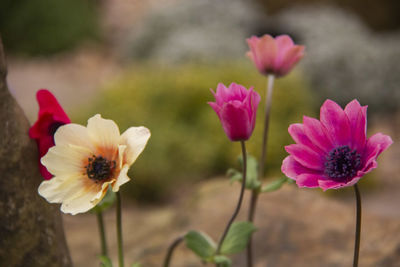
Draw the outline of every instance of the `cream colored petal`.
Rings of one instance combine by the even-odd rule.
[[[61,207],[61,211],[65,213],[69,213],[73,215],[77,214],[78,213],[82,213],[87,211],[94,207],[101,199],[96,200],[98,201],[93,201],[98,193],[98,191],[94,190],[90,190],[88,191],[83,192],[79,195],[78,195],[73,198],[63,202]]]
[[[124,163],[125,152],[127,147],[126,145],[118,145],[118,156],[119,164],[118,168],[121,169],[122,169],[122,167]]]
[[[92,151],[94,151],[94,147],[89,137],[89,133],[86,127],[85,127],[81,125],[70,123],[72,124],[67,124],[60,127],[59,128],[56,132],[54,136],[56,146],[57,145],[72,145],[84,147]]]
[[[81,179],[80,181],[81,175],[76,175],[74,176],[57,176],[52,178],[51,180],[43,181],[40,185],[38,189],[38,193],[43,197],[50,203],[61,203],[72,194],[73,194],[77,191],[81,190],[82,186]]]
[[[81,174],[85,172],[85,166],[87,159],[94,154],[88,149],[83,147],[71,145],[64,146],[58,145],[50,148],[46,155],[41,158],[41,163],[46,167],[49,172],[56,176],[63,175],[70,175]]]
[[[118,192],[120,187],[120,186],[129,181],[130,181],[130,179],[127,174],[129,169],[129,165],[125,164],[121,170],[119,175],[116,181],[112,186],[112,187],[113,192]]]
[[[133,163],[137,158],[146,146],[147,142],[151,135],[149,130],[145,127],[131,127],[128,129],[122,134],[120,144],[126,145],[128,147],[126,148],[124,158],[125,156],[125,161],[129,165],[133,164]]]
[[[111,120],[100,118],[102,117],[98,114],[88,120],[88,124],[87,128],[91,139],[97,147],[105,148],[109,148],[116,147],[118,144],[120,136],[119,128],[115,122]]]

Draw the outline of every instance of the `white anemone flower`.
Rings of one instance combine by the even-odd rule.
[[[74,214],[85,212],[97,205],[102,199],[110,186],[114,192],[118,192],[120,187],[131,179],[126,175],[129,169],[143,150],[150,136],[150,131],[144,127],[130,127],[121,136],[118,127],[114,121],[101,118],[98,114],[88,120],[87,127],[72,123],[61,126],[54,135],[55,144],[40,161],[54,177],[41,183],[38,189],[39,194],[51,203],[62,203],[61,212]]]

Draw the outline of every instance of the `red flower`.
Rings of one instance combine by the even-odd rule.
[[[39,104],[39,108],[38,119],[32,127],[30,128],[29,133],[30,138],[35,139],[37,143],[39,152],[39,166],[40,172],[45,180],[50,180],[53,176],[47,170],[40,162],[40,158],[44,156],[47,152],[49,148],[55,145],[54,140],[54,135],[57,129],[62,125],[67,124],[71,122],[69,118],[52,93],[45,89],[40,89],[37,93],[36,97]]]

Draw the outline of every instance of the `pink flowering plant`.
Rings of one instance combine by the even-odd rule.
[[[357,183],[366,174],[376,168],[378,156],[394,142],[389,136],[379,133],[367,138],[367,106],[363,106],[356,100],[352,101],[343,109],[332,100],[326,100],[321,107],[319,120],[305,116],[302,122],[289,125],[289,132],[295,143],[284,147],[289,154],[282,162],[281,171],[286,176],[267,184],[263,183],[266,167],[270,113],[275,78],[282,78],[288,74],[304,56],[305,46],[296,45],[288,34],[275,37],[265,35],[247,39],[249,50],[247,54],[259,72],[268,78],[263,108],[263,128],[261,154],[258,158],[247,154],[246,143],[252,137],[256,124],[256,117],[262,96],[253,88],[234,83],[227,86],[220,82],[215,90],[210,89],[214,99],[207,104],[214,110],[229,141],[241,147],[241,170],[229,169],[228,174],[232,181],[239,181],[241,185],[236,206],[217,243],[205,233],[193,229],[178,237],[170,244],[163,263],[164,267],[170,266],[174,251],[179,244],[183,243],[204,262],[215,264],[218,267],[228,267],[232,265],[230,255],[246,250],[246,267],[253,267],[252,235],[258,230],[254,224],[257,200],[260,194],[277,190],[287,182],[295,182],[299,187],[318,188],[325,190],[354,186],[357,208],[353,267],[358,267],[361,226],[361,198]],[[40,108],[38,119],[29,131],[29,136],[37,141],[39,152],[39,163],[40,171],[45,180],[39,185],[38,194],[51,203],[61,204],[61,211],[73,215],[90,211],[97,214],[102,249],[100,258],[102,267],[113,267],[108,253],[102,212],[116,202],[116,211],[118,254],[118,266],[123,267],[124,263],[120,187],[129,182],[128,171],[144,149],[150,137],[150,131],[145,127],[130,127],[121,134],[118,126],[114,121],[102,118],[99,113],[88,120],[87,127],[72,123],[54,96],[48,90],[40,90],[37,95]],[[241,209],[247,188],[250,195],[246,221],[235,221]]]

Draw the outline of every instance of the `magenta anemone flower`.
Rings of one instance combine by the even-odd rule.
[[[367,119],[366,118],[367,106],[361,106],[357,100],[353,100],[343,110],[336,102],[327,99],[322,106],[320,112],[320,120],[304,116],[303,119],[303,124],[296,123],[289,126],[289,132],[296,143],[285,147],[286,150],[290,155],[283,160],[281,170],[288,177],[295,180],[299,187],[319,187],[324,190],[331,189],[336,189],[353,185],[364,175],[377,167],[377,157],[387,148],[393,143],[390,137],[381,133],[377,133],[367,139],[366,134]]]
[[[47,152],[49,148],[55,145],[54,140],[54,135],[57,129],[62,125],[67,124],[71,122],[69,118],[52,93],[45,89],[41,89],[36,93],[37,100],[39,104],[39,109],[38,118],[34,125],[30,128],[29,133],[30,138],[35,139],[37,143],[39,152],[39,168],[43,178],[47,180],[51,179],[54,176],[48,172],[45,166],[40,163],[40,158],[44,156]]]
[[[217,102],[207,102],[214,110],[217,114],[222,124],[224,130],[228,137],[232,141],[243,141],[249,139],[255,127],[256,115],[257,108],[260,101],[260,96],[257,92],[253,91],[253,86],[248,90],[243,86],[235,83],[231,83],[228,88],[224,84],[219,83],[215,92],[211,89],[216,101]]]
[[[281,35],[274,38],[267,34],[259,38],[255,36],[247,39],[250,50],[246,53],[254,63],[260,72],[265,75],[272,74],[278,77],[284,76],[291,71],[291,70],[299,61],[304,55],[304,51],[305,47],[302,45],[295,45],[292,40],[288,35]]]

